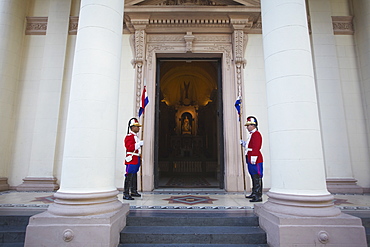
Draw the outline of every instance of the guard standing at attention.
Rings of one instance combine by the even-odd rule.
[[[250,202],[262,202],[262,192],[263,186],[262,182],[263,172],[263,158],[262,154],[260,150],[262,146],[262,136],[258,129],[258,124],[257,119],[253,116],[248,116],[247,120],[245,125],[249,134],[249,136],[246,142],[241,139],[241,143],[245,149],[246,160],[248,168],[248,171],[251,177],[252,181],[252,193],[245,198],[251,198]]]
[[[126,149],[126,156],[125,161],[126,169],[124,187],[123,199],[128,200],[134,200],[133,196],[134,197],[141,197],[137,190],[137,173],[139,170],[141,163],[141,148],[143,145],[143,140],[139,140],[138,133],[141,126],[136,118],[131,118],[129,121],[127,134],[124,140],[124,145]]]

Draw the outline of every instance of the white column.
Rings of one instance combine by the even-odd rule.
[[[312,58],[306,12],[305,0],[261,0],[264,53],[268,108],[271,160],[271,168],[272,184],[268,196],[268,201],[262,205],[256,205],[255,209],[259,217],[260,225],[267,233],[267,241],[270,246],[310,246],[314,244],[328,244],[334,246],[363,246],[366,242],[365,232],[358,218],[341,214],[340,210],[334,207],[333,201],[334,197],[326,189],[323,155]],[[350,237],[354,235],[359,237],[355,239]]]
[[[111,207],[100,203],[92,211],[101,213],[115,210],[122,205],[116,198],[118,192],[114,184],[115,150],[117,123],[117,116],[121,52],[121,45],[123,22],[123,1],[119,0],[108,1],[98,0],[82,0],[81,5],[72,76],[66,131],[66,135],[62,170],[61,187],[55,195],[57,200],[48,210],[56,214],[60,213],[57,207],[65,207],[71,210],[72,214],[77,213],[69,206],[71,197],[81,199],[87,197],[100,200],[108,196]]]
[[[119,242],[119,233],[125,225],[125,218],[129,209],[129,203],[123,204],[117,198],[118,191],[114,185],[115,152],[117,124],[117,116],[122,39],[124,0],[82,0],[79,18],[79,24],[76,43],[67,120],[61,182],[61,187],[55,194],[56,199],[46,212],[33,216],[27,228],[25,246],[117,246]]]
[[[60,1],[58,0],[51,0],[49,10],[48,23],[44,49],[42,70],[35,121],[28,175],[24,180],[23,184],[17,187],[18,191],[53,190],[58,189],[54,175],[54,162],[56,159],[55,154],[58,137],[58,130],[60,107],[64,74],[66,50],[67,44],[71,4],[71,0]]]
[[[362,91],[364,99],[363,102],[364,102],[365,114],[367,122],[367,139],[370,144],[370,1],[366,0],[357,0],[353,1],[354,11],[355,19],[354,17],[355,27],[355,34],[357,49],[358,54],[359,68],[361,79]]]
[[[342,192],[353,193],[357,192],[362,194],[362,189],[356,185],[356,181],[353,176],[350,157],[349,144],[343,98],[336,45],[333,29],[331,14],[331,6],[329,0],[309,0],[309,6],[310,14],[312,43],[314,59],[316,81],[318,97],[322,136],[327,181],[329,190],[334,193]]]
[[[20,60],[22,48],[22,44],[24,33],[24,22],[27,6],[26,0],[13,1],[15,0],[0,0],[0,76],[0,158],[0,190],[4,190],[8,189],[7,178],[11,160],[11,155],[14,131],[15,115],[14,117],[15,101],[17,92],[18,78],[18,74],[20,66]]]
[[[279,0],[277,1],[262,1],[262,14],[265,69],[266,76],[270,140],[272,183],[270,192],[282,194],[293,195],[322,196],[332,198],[326,189],[322,147],[317,100],[307,20],[304,0]]]
[[[353,109],[350,109],[349,114],[351,123],[349,132],[352,140],[351,147],[352,161],[356,166],[353,168],[355,176],[361,186],[369,191],[370,185],[370,181],[369,177],[370,171],[369,161],[370,157],[369,153],[370,139],[370,57],[370,2],[365,0],[352,1],[354,12],[354,41],[352,54],[351,54],[358,68],[358,78],[354,76],[346,79],[350,81],[360,81],[360,86],[359,91],[355,86],[355,89],[351,87],[347,92],[352,93],[347,100],[351,104],[347,104],[357,110],[357,114],[353,114]],[[361,107],[356,107],[360,103],[361,103]],[[355,96],[355,100],[351,98]]]

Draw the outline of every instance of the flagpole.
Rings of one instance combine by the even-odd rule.
[[[140,118],[141,113],[144,116],[142,116],[142,123],[141,134],[140,136],[143,141],[144,136],[144,132],[145,114],[145,107],[147,103],[148,102],[145,102],[147,97],[146,88],[146,81],[144,77],[143,89],[141,97],[141,103],[139,109],[138,116],[140,120]],[[143,171],[142,173],[143,167],[143,159],[141,159],[140,179],[140,181],[141,192],[143,192]],[[143,153],[144,147],[145,146],[142,146],[141,151],[141,156],[143,156],[144,152]],[[141,112],[141,108],[142,108],[142,112]]]
[[[141,192],[143,192],[143,176],[142,172],[143,166],[143,159],[141,158],[141,162],[140,177],[140,182]],[[141,135],[140,135],[142,140],[143,140],[144,130],[144,118],[145,114],[143,114],[142,122]],[[144,144],[141,149],[141,157],[142,157],[144,153],[143,151],[144,149]]]
[[[244,158],[243,145],[240,145],[241,149],[241,161],[242,167],[243,179],[244,193],[245,197],[247,195],[246,188],[246,175],[244,162]],[[242,100],[240,95],[240,114],[239,118],[240,136],[240,140],[243,140],[242,133],[243,130],[242,125]]]

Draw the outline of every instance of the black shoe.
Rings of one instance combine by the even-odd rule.
[[[256,196],[252,199],[248,201],[252,202],[262,202],[262,197],[256,197]]]
[[[255,194],[253,193],[248,196],[245,196],[245,198],[254,198],[255,196]]]
[[[130,195],[133,197],[142,197],[140,196],[142,195],[137,192],[132,192]]]
[[[134,198],[129,195],[123,195],[123,199],[126,200],[134,200]]]

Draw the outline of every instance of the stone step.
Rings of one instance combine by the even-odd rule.
[[[367,245],[370,247],[370,210],[352,210],[346,211],[346,210],[342,212],[348,214],[361,218],[362,224],[365,228],[365,230],[367,241]]]
[[[189,247],[222,246],[239,247],[243,246],[248,247],[267,246],[266,234],[258,225],[258,217],[251,212],[241,211],[232,212],[228,211],[211,212],[207,211],[199,212],[169,211],[151,211],[131,210],[127,218],[127,225],[121,232],[121,236],[120,247],[131,246],[180,246]]]
[[[135,211],[131,211],[127,219],[127,225],[132,226],[258,226],[258,217],[251,213],[240,212],[226,213],[211,213],[207,212],[201,213],[175,213],[155,212]]]
[[[24,243],[0,243],[0,247],[24,247]]]
[[[25,239],[26,232],[26,228],[28,224],[28,221],[30,216],[20,215],[5,215],[7,216],[2,215],[1,217],[0,215],[0,247],[3,246],[10,246],[8,247],[15,246],[23,246]]]
[[[120,247],[210,247],[210,246],[209,244],[121,244],[117,246]],[[212,244],[211,247],[270,247],[266,244]]]
[[[22,226],[27,225],[29,221],[30,215],[0,215],[0,226]]]
[[[258,227],[243,227],[239,226],[235,227],[229,226],[224,227],[220,226],[154,226],[156,227],[148,226],[127,226],[121,233],[121,243],[161,243],[165,244],[178,243],[186,243],[193,244],[191,243],[204,244],[240,244],[244,243],[253,244],[262,244],[266,243],[266,235],[264,231]]]

